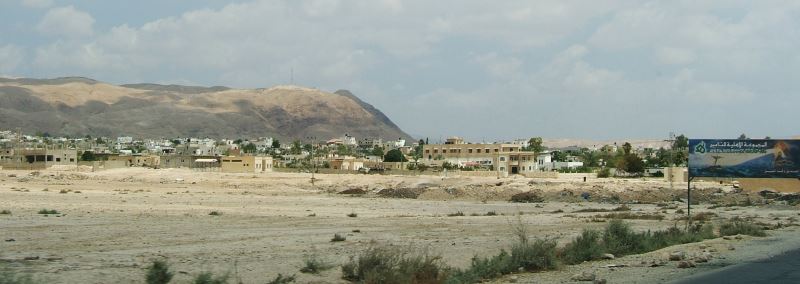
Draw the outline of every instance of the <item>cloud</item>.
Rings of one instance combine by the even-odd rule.
[[[93,35],[93,25],[95,21],[91,15],[85,12],[77,10],[72,6],[53,8],[48,11],[36,27],[38,31],[46,35],[67,38],[81,38],[88,37]]]
[[[4,46],[0,46],[0,74],[9,74],[15,71],[19,65],[23,63],[24,57],[24,50],[20,47],[13,45],[6,45]]]
[[[668,47],[661,47],[657,49],[656,54],[657,59],[660,63],[668,65],[685,65],[694,62],[696,57],[693,51],[687,49]]]
[[[32,8],[48,8],[52,6],[53,4],[53,0],[23,0],[22,3],[24,6]]]

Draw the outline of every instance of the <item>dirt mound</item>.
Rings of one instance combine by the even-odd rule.
[[[377,193],[379,196],[391,198],[402,198],[417,199],[422,193],[427,190],[420,188],[387,188],[382,190]]]
[[[367,193],[368,192],[360,188],[351,188],[349,189],[348,189],[338,192],[338,194],[343,194],[358,195],[362,195]]]

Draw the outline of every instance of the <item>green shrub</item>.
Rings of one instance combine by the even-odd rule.
[[[309,254],[304,260],[305,266],[299,270],[303,273],[317,274],[323,271],[333,268],[334,266],[321,259],[315,254]]]
[[[511,251],[511,261],[515,266],[524,268],[527,271],[532,272],[556,269],[557,266],[556,253],[556,241],[551,239],[537,239],[530,241],[526,239],[522,239],[520,242],[512,246]]]
[[[0,210],[0,215],[11,215],[11,211],[9,210],[2,210],[1,212]]]
[[[222,212],[216,211],[212,211],[208,214],[211,216],[221,216],[222,214]]]
[[[611,176],[610,170],[608,168],[604,168],[599,171],[598,170],[597,177],[600,178],[607,178]]]
[[[48,215],[53,214],[61,214],[56,210],[55,210],[42,209],[38,211],[38,214]]]
[[[486,216],[494,216],[499,215],[494,211],[490,211],[486,213]]]
[[[723,236],[738,235],[738,234],[754,236],[762,237],[766,235],[762,227],[747,221],[737,218],[731,220],[720,225],[719,233]]]
[[[458,212],[448,214],[447,216],[451,217],[464,216],[466,215],[461,211],[456,211]]]
[[[294,275],[290,276],[283,276],[282,274],[278,274],[274,279],[269,282],[266,283],[269,284],[286,284],[294,282],[296,279],[296,277]]]
[[[644,213],[642,214],[638,214],[627,212],[614,212],[616,213],[611,213],[603,215],[597,216],[600,217],[610,219],[628,219],[651,220],[662,220],[665,218],[663,215],[655,213],[651,214]]]
[[[600,232],[592,230],[583,230],[583,232],[570,243],[567,244],[562,250],[560,255],[566,264],[578,264],[587,261],[595,260],[600,258],[604,252],[604,248],[599,241],[601,236]]]
[[[643,235],[634,233],[629,224],[617,219],[609,221],[603,234],[602,239],[607,252],[618,256],[641,252],[645,251],[644,244],[644,240]]]
[[[35,283],[30,275],[20,275],[14,272],[9,270],[5,270],[2,268],[0,268],[0,284],[33,284]]]
[[[423,254],[412,254],[408,252],[394,248],[378,247],[371,247],[357,256],[351,257],[350,261],[342,266],[343,278],[350,281],[362,283],[383,283],[390,284],[423,283],[429,283],[433,284],[446,282],[448,269],[441,264],[440,257]]]
[[[334,236],[331,240],[331,242],[341,242],[346,240],[346,237],[337,233],[338,234],[334,234]]]
[[[210,272],[204,272],[200,274],[193,280],[193,284],[227,284],[229,276],[230,275],[226,274],[216,277]]]
[[[357,213],[353,212],[352,212],[348,214],[347,213],[347,217],[349,217],[354,218],[358,216]]]
[[[169,270],[169,265],[165,261],[157,260],[151,264],[147,271],[146,278],[146,284],[165,284],[170,282],[174,275],[174,273]]]

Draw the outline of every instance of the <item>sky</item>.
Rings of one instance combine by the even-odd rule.
[[[81,76],[116,84],[147,82],[151,83],[258,88],[291,83],[331,91],[346,89],[381,110],[411,136],[435,139],[458,135],[473,141],[534,137],[590,139],[667,138],[671,131],[694,138],[735,138],[744,133],[753,138],[800,136],[796,123],[800,118],[800,1],[618,1],[614,0],[572,1],[567,0],[447,1],[352,0],[282,1],[142,0],[132,1],[62,0],[0,0],[0,76],[42,78]]]

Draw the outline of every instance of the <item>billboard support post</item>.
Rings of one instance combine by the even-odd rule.
[[[693,178],[690,174],[688,177],[687,188],[687,230],[688,230],[690,226],[692,221],[691,208],[691,182]]]

